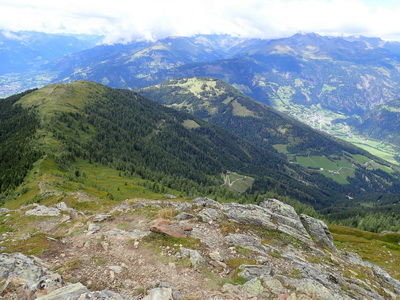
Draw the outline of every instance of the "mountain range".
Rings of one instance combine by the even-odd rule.
[[[399,76],[400,43],[384,41],[378,38],[350,37],[329,37],[316,34],[297,34],[291,37],[271,40],[245,39],[223,35],[200,35],[192,37],[172,37],[153,42],[135,42],[127,44],[101,45],[60,57],[28,73],[24,72],[8,73],[0,77],[0,94],[7,95],[30,88],[50,83],[69,82],[76,80],[91,80],[111,87],[135,89],[153,85],[170,79],[206,76],[220,79],[232,85],[247,95],[261,102],[265,103],[302,121],[313,127],[351,142],[395,164],[398,148],[390,139],[381,144],[378,136],[369,135],[369,131],[358,130],[352,122],[346,122],[349,118],[362,117],[371,110],[380,105],[397,100]],[[9,64],[6,54],[2,59],[2,64]]]

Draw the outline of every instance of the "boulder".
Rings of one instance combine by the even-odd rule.
[[[168,287],[158,287],[156,288],[150,289],[149,294],[142,299],[143,300],[175,300],[174,295],[172,288]]]
[[[217,219],[220,215],[220,214],[216,209],[212,208],[206,208],[204,209],[198,213],[198,217],[199,216],[202,218],[203,222],[207,222],[208,223]]]
[[[189,213],[183,212],[179,213],[175,218],[178,220],[185,220],[194,219],[195,217],[194,215]]]
[[[46,295],[41,296],[35,299],[38,300],[63,300],[76,299],[80,298],[80,296],[86,293],[90,293],[86,286],[80,283],[75,283],[58,289]]]
[[[105,220],[109,219],[113,216],[109,214],[99,214],[95,216],[93,220],[93,222],[101,222]]]
[[[150,231],[157,233],[167,234],[168,235],[179,238],[184,238],[189,236],[192,229],[189,225],[185,225],[183,226],[179,224],[174,223],[170,221],[164,220],[160,220],[162,221],[159,221],[150,228]]]
[[[250,279],[258,278],[262,279],[264,277],[269,278],[272,274],[272,267],[267,265],[242,265],[239,267],[239,271],[238,276],[239,276],[247,280],[252,280]]]
[[[198,251],[190,249],[185,248],[181,246],[180,250],[182,257],[189,257],[190,262],[194,269],[198,270],[202,269],[205,265],[206,261],[205,260],[200,254]]]
[[[4,254],[0,254],[0,279],[18,286],[21,285],[25,285],[29,286],[34,285],[45,275],[47,274],[47,269],[37,265],[34,260],[20,253],[10,254],[2,253]]]
[[[198,197],[193,200],[194,205],[198,206],[199,207],[208,207],[220,209],[222,206],[223,205],[218,202],[209,198],[202,197]]]
[[[58,208],[43,206],[45,205],[40,205],[32,209],[25,212],[25,215],[42,216],[59,216],[61,212]]]
[[[285,204],[275,199],[265,199],[260,205],[246,204],[246,205],[234,203],[228,203],[223,205],[222,211],[225,216],[232,220],[240,223],[251,224],[258,226],[264,227],[268,229],[275,230],[285,233],[297,239],[310,245],[314,244],[303,225],[299,217],[291,206]]]
[[[339,252],[338,251],[333,242],[333,238],[327,226],[322,220],[316,219],[307,215],[301,214],[300,219],[306,229],[313,238],[318,242],[335,252]]]

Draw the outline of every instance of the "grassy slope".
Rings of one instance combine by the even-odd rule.
[[[358,253],[361,257],[361,258],[371,262],[383,268],[388,271],[390,275],[399,280],[400,280],[400,271],[399,267],[400,257],[400,233],[396,233],[380,234],[363,231],[352,228],[341,226],[330,226],[330,230],[332,233],[335,243],[339,250],[344,250]],[[357,274],[356,277],[362,278],[363,274]]]

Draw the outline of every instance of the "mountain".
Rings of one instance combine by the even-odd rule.
[[[0,101],[4,113],[1,125],[2,131],[1,150],[2,203],[14,199],[23,199],[29,203],[44,200],[38,187],[49,186],[49,190],[59,190],[60,180],[63,189],[76,191],[78,183],[95,194],[105,192],[98,187],[105,183],[88,181],[85,176],[100,166],[108,168],[110,173],[117,171],[122,181],[124,176],[137,178],[143,184],[157,191],[171,189],[189,195],[201,194],[244,202],[253,202],[267,193],[285,198],[290,198],[298,205],[299,201],[311,205],[317,209],[326,209],[343,201],[348,206],[348,195],[362,202],[365,197],[381,213],[380,203],[373,200],[381,193],[394,193],[389,202],[395,204],[400,191],[397,169],[352,146],[343,145],[273,110],[257,107],[261,105],[239,93],[231,103],[242,113],[247,113],[252,109],[260,115],[261,122],[250,118],[233,116],[230,121],[233,125],[229,129],[243,127],[234,131],[245,139],[187,113],[164,107],[131,91],[112,89],[92,82],[80,81],[69,84],[56,84]],[[252,137],[268,115],[275,115],[275,123],[281,122],[282,126],[275,134],[279,142],[294,140],[291,144],[274,144],[274,148]],[[284,153],[292,148],[296,151],[301,147],[310,146],[321,139],[323,147],[314,146],[315,153],[296,153],[291,157]],[[217,86],[217,80],[196,81],[196,86],[206,85]],[[303,144],[300,139],[301,135],[310,137]],[[121,192],[112,188],[111,197]],[[295,132],[286,136],[278,132]],[[252,123],[255,129],[247,129]],[[248,120],[243,124],[241,118]],[[225,85],[228,92],[232,89]],[[371,208],[370,213],[377,212]]]
[[[348,184],[364,166],[366,161],[373,161],[378,169],[393,172],[395,169],[384,161],[350,144],[313,129],[306,125],[265,105],[246,96],[231,86],[219,80],[204,77],[172,80],[153,86],[141,89],[138,92],[169,107],[188,112],[194,115],[223,128],[265,149],[275,149],[284,155],[292,162],[307,168],[308,172],[313,172],[321,174],[333,179],[339,183]]]
[[[399,134],[400,126],[400,100],[395,100],[379,106],[365,114],[361,117],[348,120],[347,123],[352,126],[362,134],[368,137],[394,144],[398,147],[400,147],[400,138]]]
[[[131,91],[110,89],[95,83],[80,81],[69,84],[58,84],[47,86],[38,90],[8,98],[0,102],[4,113],[2,121],[2,166],[1,170],[3,202],[8,198],[17,197],[25,184],[24,177],[43,165],[52,165],[51,172],[72,172],[72,179],[79,179],[84,171],[73,162],[78,159],[86,161],[90,164],[100,164],[119,171],[127,176],[136,176],[160,185],[165,189],[170,188],[190,194],[194,193],[228,195],[235,199],[235,194],[220,186],[224,184],[221,175],[231,173],[241,177],[243,182],[249,181],[248,186],[241,191],[251,188],[254,178],[262,183],[262,189],[292,196],[300,200],[321,205],[325,202],[331,202],[337,197],[342,197],[334,182],[328,180],[322,188],[312,181],[319,181],[318,176],[306,175],[275,152],[260,148],[218,127],[209,124],[188,114],[164,107]],[[227,176],[226,187],[232,186]],[[309,184],[305,184],[309,179],[313,179]],[[371,187],[375,185],[376,181],[372,181]]]
[[[371,141],[353,131],[347,124],[341,121],[354,115],[361,116],[377,106],[397,99],[399,91],[399,45],[395,42],[386,42],[377,38],[353,37],[332,37],[315,34],[297,34],[291,37],[271,40],[245,39],[224,36],[202,35],[191,37],[174,37],[152,42],[136,42],[125,45],[100,46],[64,57],[49,65],[47,72],[52,75],[50,82],[69,82],[75,80],[92,80],[113,87],[133,89],[154,85],[166,80],[199,76],[206,76],[221,79],[239,89],[248,96],[267,104],[300,120],[311,126],[353,143],[393,163],[398,163],[395,158],[397,153],[393,145],[382,146],[379,141]],[[24,81],[30,81],[32,76]]]
[[[37,32],[28,31],[12,32],[0,31],[0,62],[1,66],[0,74],[24,72],[36,69],[53,60],[64,56],[71,53],[77,52],[94,47],[99,40],[89,36],[79,37],[56,34],[48,34]]]

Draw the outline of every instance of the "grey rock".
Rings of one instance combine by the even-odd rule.
[[[88,226],[88,234],[92,234],[97,232],[100,231],[101,227],[99,225],[92,223],[91,222]]]
[[[121,266],[109,266],[108,268],[114,272],[115,274],[119,274],[122,273],[123,269]]]
[[[31,298],[38,297],[42,295],[46,295],[53,291],[62,287],[63,283],[63,281],[60,275],[55,273],[56,274],[45,275],[41,277],[39,281],[33,284],[29,285],[25,285],[25,289],[27,294],[29,294]]]
[[[10,209],[6,208],[0,208],[0,214],[6,213],[10,212]]]
[[[221,252],[215,251],[214,252],[210,252],[209,255],[211,259],[218,262],[222,262],[224,259],[220,253]]]
[[[82,294],[89,293],[89,290],[85,286],[80,283],[76,283],[61,288],[54,291],[46,295],[36,298],[36,300],[61,300],[78,299]]]
[[[56,206],[59,210],[64,211],[70,210],[69,209],[66,204],[65,202],[59,202],[61,203],[57,203]]]
[[[216,209],[212,208],[206,208],[197,214],[202,218],[203,222],[207,222],[208,223],[217,219],[220,215],[220,214]]]
[[[197,199],[196,197],[193,201],[194,204],[199,207],[210,207],[219,209],[223,206],[221,204],[216,201],[209,198],[199,197]]]
[[[76,299],[78,300],[110,300],[130,300],[131,298],[119,294],[108,290],[103,290],[105,291],[98,291],[87,293],[85,293],[79,296],[80,297]]]
[[[333,242],[333,238],[327,226],[322,220],[316,219],[307,215],[301,214],[300,219],[306,229],[313,238],[318,242],[326,246],[330,249],[335,252],[339,252],[338,251]]]
[[[238,273],[238,277],[239,276],[246,279],[246,280],[250,280],[256,278],[261,278],[265,277],[269,278],[272,274],[272,268],[271,266],[263,265],[241,265],[239,268],[240,272]]]
[[[192,265],[194,269],[199,270],[204,267],[206,262],[204,258],[201,256],[199,252],[195,250],[189,249],[182,247],[180,247],[180,250],[182,257],[189,257],[191,264]]]
[[[160,288],[172,288],[172,286],[169,282],[163,281],[152,281],[154,282],[150,282],[147,286],[147,289],[151,289]]]
[[[109,214],[99,214],[95,216],[93,220],[95,222],[101,222],[105,220],[109,219],[113,216]]]
[[[183,212],[179,213],[175,218],[178,220],[185,220],[194,219],[195,217],[194,215],[189,213]]]
[[[174,300],[173,297],[173,292],[172,288],[167,288],[161,287],[159,288],[155,288],[150,290],[148,295],[143,298],[142,300]]]
[[[192,209],[193,205],[192,204],[187,202],[182,202],[184,203],[180,203],[176,205],[175,206],[175,210],[177,211],[181,211],[188,210]]]
[[[26,210],[25,215],[42,216],[59,216],[61,212],[58,208],[43,206],[45,205],[40,205],[35,208],[27,211]]]
[[[40,281],[41,278],[48,273],[46,268],[37,265],[35,261],[28,257],[20,253],[10,254],[4,254],[0,254],[0,280],[2,279],[15,285],[24,285],[31,286]]]
[[[292,207],[274,199],[266,199],[260,206],[251,204],[244,205],[235,203],[228,203],[223,205],[222,211],[225,216],[234,221],[242,223],[251,224],[264,227],[268,229],[275,230],[285,233],[293,237],[310,245],[314,244],[313,243],[306,230],[301,222],[299,217]]]

